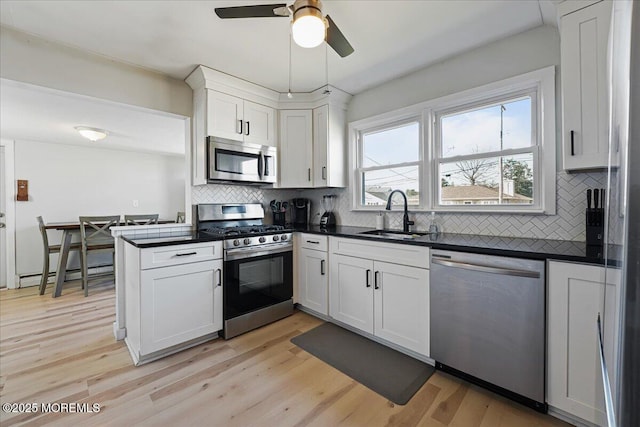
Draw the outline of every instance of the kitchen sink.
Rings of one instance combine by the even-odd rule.
[[[369,230],[359,233],[359,234],[364,236],[377,237],[402,240],[408,240],[427,235],[429,233],[415,232],[406,232],[387,230]]]

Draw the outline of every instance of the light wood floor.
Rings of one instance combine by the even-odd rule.
[[[62,298],[52,299],[49,287],[45,296],[38,296],[36,288],[0,291],[0,402],[49,403],[59,402],[101,404],[99,413],[15,414],[0,412],[1,425],[120,426],[339,426],[415,426],[560,426],[565,424],[549,416],[542,415],[449,375],[436,372],[406,406],[395,405],[290,343],[291,338],[320,324],[320,320],[301,312],[285,319],[228,341],[219,339],[139,367],[134,367],[123,342],[115,341],[112,331],[114,316],[114,290],[112,284],[90,288],[90,297],[84,298],[76,281],[65,285]]]

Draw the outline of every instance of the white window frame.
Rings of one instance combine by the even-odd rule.
[[[361,204],[363,197],[363,183],[362,178],[365,172],[395,168],[417,166],[418,168],[418,179],[420,191],[420,205],[408,205],[414,210],[420,210],[426,205],[429,195],[429,189],[425,185],[423,177],[424,173],[425,158],[424,153],[424,132],[422,119],[420,115],[409,115],[393,121],[385,121],[380,125],[374,122],[367,126],[357,130],[356,138],[358,142],[355,146],[356,152],[356,166],[354,169],[355,176],[354,181],[358,185],[354,189],[354,206],[358,206],[358,210],[369,210],[378,211],[385,208],[381,206],[370,206]],[[364,155],[362,136],[367,133],[371,133],[398,128],[411,123],[418,123],[419,148],[418,157],[415,161],[386,165],[370,167],[363,167]]]
[[[363,172],[378,169],[388,169],[389,165],[378,167],[362,167],[363,158],[362,135],[373,132],[400,127],[405,124],[417,122],[420,128],[418,133],[419,139],[418,144],[418,161],[394,164],[393,167],[418,166],[418,179],[420,186],[420,205],[409,205],[413,211],[425,210],[429,200],[429,191],[428,182],[424,179],[427,162],[424,123],[421,112],[414,109],[403,109],[390,113],[354,122],[349,124],[350,156],[349,162],[352,166],[353,172],[349,178],[349,184],[352,189],[352,210],[365,211],[380,211],[385,206],[368,206],[361,203],[363,196],[362,180]]]
[[[352,190],[352,211],[378,211],[381,207],[368,207],[360,204],[362,183],[359,174],[361,142],[359,136],[376,128],[392,127],[394,123],[398,123],[420,117],[422,131],[420,137],[422,160],[419,170],[421,205],[411,207],[416,211],[540,214],[554,215],[556,211],[556,159],[555,66],[545,68],[520,75],[447,96],[421,103],[369,118],[349,123],[350,161],[353,172],[350,177],[350,186]],[[534,205],[438,205],[439,180],[436,126],[436,114],[462,108],[466,105],[480,104],[512,94],[535,90],[536,96],[532,103],[532,113],[537,115],[535,126],[536,144],[534,148]],[[504,155],[510,154],[504,149]],[[483,157],[490,153],[482,153]]]

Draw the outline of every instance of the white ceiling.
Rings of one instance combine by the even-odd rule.
[[[156,71],[183,80],[199,63],[280,92],[286,92],[288,88],[289,25],[287,18],[219,19],[214,12],[214,7],[276,3],[280,1],[84,1],[17,1],[1,0],[0,5],[0,24],[62,44]],[[542,25],[556,25],[555,0],[414,0],[408,1],[324,0],[324,12],[330,15],[356,50],[352,55],[342,58],[324,44],[314,49],[299,48],[293,42],[291,88],[295,92],[309,92],[326,84],[325,62],[328,58],[329,83],[353,94],[492,41]],[[84,145],[90,143],[75,133],[74,126],[82,125],[105,128],[111,135],[94,146],[137,151],[184,152],[184,123],[182,119],[61,92],[36,90],[26,85],[17,85],[2,81],[0,129],[3,137]]]

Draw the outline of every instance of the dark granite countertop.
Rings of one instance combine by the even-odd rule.
[[[138,248],[145,248],[177,245],[197,243],[216,241],[223,240],[223,237],[211,235],[194,231],[179,231],[181,232],[157,233],[145,236],[137,236],[133,237],[125,236],[120,236],[124,241]]]
[[[540,239],[444,233],[420,236],[410,239],[392,239],[371,235],[361,235],[362,232],[371,230],[371,228],[348,226],[338,226],[328,229],[323,229],[316,225],[311,225],[306,228],[295,230],[309,233],[381,241],[385,242],[426,246],[436,249],[463,251],[491,255],[508,256],[532,259],[545,259],[605,265],[605,261],[602,247],[587,246],[585,242]],[[620,264],[620,247],[616,245],[608,245],[608,265],[616,266]]]
[[[372,228],[349,226],[338,226],[326,229],[321,228],[317,225],[311,225],[303,229],[299,228],[295,231],[324,235],[380,241],[389,243],[425,246],[435,249],[453,250],[493,255],[518,257],[532,259],[568,261],[604,265],[605,261],[602,247],[590,247],[584,242],[538,239],[444,233],[435,236],[429,235],[420,236],[410,239],[393,239],[372,235],[364,235],[360,233]],[[207,242],[223,240],[223,238],[193,231],[157,234],[132,237],[122,236],[123,240],[139,248],[155,247]],[[608,245],[608,265],[616,266],[620,264],[620,247],[616,245]]]

